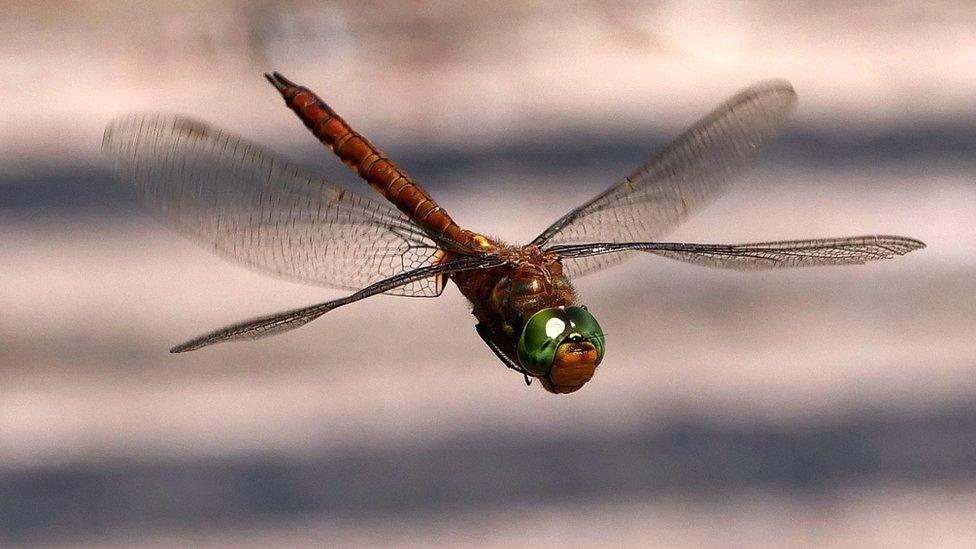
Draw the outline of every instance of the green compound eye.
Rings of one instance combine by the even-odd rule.
[[[554,362],[557,348],[565,340],[571,336],[577,336],[593,344],[597,350],[597,365],[602,359],[605,348],[602,330],[594,317],[584,307],[574,306],[563,308],[549,308],[540,310],[531,317],[525,325],[517,345],[518,358],[523,368],[528,372],[537,376],[544,376],[548,374]]]

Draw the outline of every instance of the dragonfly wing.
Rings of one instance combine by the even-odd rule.
[[[258,270],[293,280],[343,289],[358,289],[399,274],[442,261],[444,255],[437,244],[401,212],[332,184],[238,137],[192,119],[162,114],[134,114],[115,120],[106,129],[102,146],[118,178],[134,190],[150,210],[222,254]],[[436,276],[388,289],[391,294],[415,296],[437,296],[443,289],[444,277]]]
[[[474,257],[464,256],[445,263],[424,267],[400,274],[378,282],[345,297],[302,308],[260,317],[225,327],[203,335],[172,348],[170,352],[177,353],[190,351],[221,342],[256,339],[278,334],[298,328],[318,318],[334,309],[380,293],[389,293],[396,288],[433,277],[442,277],[453,272],[493,267],[503,263],[494,256]]]
[[[549,249],[568,259],[598,258],[636,251],[642,251],[698,265],[739,270],[759,270],[810,266],[862,264],[871,261],[895,257],[926,247],[923,242],[907,237],[878,235],[838,238],[768,242],[730,245],[712,244],[643,242],[623,243],[609,243],[553,246]]]
[[[535,245],[598,242],[630,242],[657,239],[673,229],[696,210],[719,195],[737,175],[752,164],[765,144],[782,133],[795,107],[797,95],[787,81],[767,81],[745,89],[721,105],[636,169],[621,182],[561,218],[532,241]],[[565,264],[570,276],[581,276],[613,265],[627,258],[629,254],[614,254],[613,256],[581,258]]]

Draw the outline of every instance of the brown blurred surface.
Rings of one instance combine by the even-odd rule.
[[[970,546],[976,539],[976,341],[976,186],[976,41],[969,30],[976,14],[969,3],[786,4],[753,2],[730,8],[703,3],[443,4],[182,3],[124,7],[106,2],[53,4],[14,3],[0,19],[0,149],[0,543],[116,545],[445,545],[866,546]],[[118,113],[146,109],[183,112],[206,119],[313,166],[361,193],[369,192],[305,134],[259,74],[274,68],[314,89],[428,187],[459,222],[511,241],[526,241],[571,207],[600,191],[687,124],[745,84],[767,77],[788,77],[801,93],[797,127],[741,184],[671,236],[675,240],[732,242],[873,233],[905,234],[928,242],[929,248],[900,259],[859,267],[766,273],[721,272],[646,257],[579,281],[578,288],[608,333],[608,360],[584,391],[554,398],[502,368],[477,338],[466,305],[453,287],[437,300],[379,297],[340,310],[290,335],[176,356],[164,352],[172,344],[225,323],[341,294],[270,279],[220,260],[149,219],[108,178],[97,155],[102,129]]]

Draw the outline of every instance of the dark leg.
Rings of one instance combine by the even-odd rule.
[[[523,375],[527,385],[531,385],[531,379],[527,372],[518,364],[506,355],[491,338],[490,330],[479,322],[476,326],[476,331],[486,344],[503,363],[507,367]]]

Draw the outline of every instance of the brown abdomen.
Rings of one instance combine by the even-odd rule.
[[[475,234],[460,228],[451,218],[430,196],[362,135],[352,129],[342,118],[314,93],[306,88],[294,84],[276,73],[273,78],[268,77],[285,99],[286,103],[321,142],[334,153],[351,169],[428,233],[438,239],[446,239],[468,247],[483,248],[482,242],[471,242]]]

